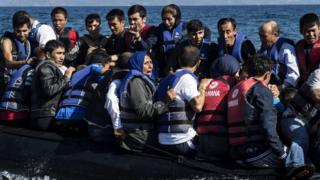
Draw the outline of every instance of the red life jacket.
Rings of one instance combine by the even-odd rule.
[[[320,62],[320,39],[316,41],[312,48],[308,58],[307,60],[306,57],[305,48],[307,44],[305,40],[303,39],[296,44],[296,52],[297,60],[299,65],[300,75],[300,79],[299,84],[303,84],[303,82],[305,82],[311,72],[318,68],[318,66]]]
[[[143,40],[146,40],[148,36],[149,32],[149,30],[151,30],[155,28],[156,27],[152,26],[146,24],[140,31],[140,35]],[[132,34],[129,32],[125,32],[125,42],[128,49],[130,49],[131,43],[132,43],[134,39],[133,34]]]
[[[65,27],[60,37],[59,38],[60,41],[63,42],[66,47],[67,51],[70,51],[75,45],[79,38],[78,32],[71,28],[69,27]]]
[[[217,79],[212,79],[205,91],[205,101],[202,112],[201,112],[199,117],[196,123],[197,125],[196,131],[199,135],[206,134],[210,134],[225,137],[227,136],[227,123],[226,119],[227,109],[227,97],[229,91],[235,80],[229,76],[224,76]]]
[[[251,88],[259,81],[251,77],[250,79],[242,81],[235,86],[229,93],[228,98],[228,118],[227,116],[229,139],[229,144],[232,146],[242,145],[248,142],[259,139],[261,138],[259,134],[255,133],[258,128],[256,123],[254,123],[255,119],[255,110],[253,106],[247,101],[246,97]]]

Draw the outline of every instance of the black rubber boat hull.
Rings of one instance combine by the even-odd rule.
[[[283,179],[275,170],[269,169],[242,169],[232,164],[224,162],[215,163],[211,163],[189,160],[180,163],[175,159],[156,154],[140,153],[124,153],[114,146],[106,144],[103,145],[95,143],[86,138],[67,137],[63,137],[53,133],[41,132],[20,128],[16,128],[0,125],[0,170],[5,170],[13,173],[17,173],[28,177],[49,175],[50,178],[63,179],[154,179],[199,179],[203,178],[216,179]]]

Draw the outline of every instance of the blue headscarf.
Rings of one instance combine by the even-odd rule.
[[[131,56],[128,62],[129,66],[129,71],[122,81],[120,86],[119,91],[120,94],[127,89],[127,86],[130,80],[134,77],[139,76],[149,82],[150,82],[150,87],[151,85],[154,90],[155,88],[153,84],[150,80],[146,80],[151,78],[143,73],[143,69],[144,59],[147,54],[146,51],[138,51]]]
[[[129,62],[129,69],[130,71],[134,70],[139,72],[143,74],[143,69],[144,59],[146,55],[146,51],[139,51],[135,53],[129,58],[128,64]]]
[[[211,76],[214,78],[219,77],[217,76],[228,75],[233,76],[239,71],[241,66],[238,60],[234,57],[230,55],[226,54],[216,59],[212,65],[211,70]]]

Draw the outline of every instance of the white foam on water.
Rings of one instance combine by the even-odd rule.
[[[51,178],[51,177],[47,175],[41,176],[30,177],[26,177],[22,175],[16,174],[6,171],[0,171],[0,180],[58,180],[55,178]]]

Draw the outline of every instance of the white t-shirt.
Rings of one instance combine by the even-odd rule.
[[[116,129],[122,128],[122,126],[120,116],[119,103],[119,99],[117,93],[119,88],[121,84],[121,80],[113,80],[109,86],[108,93],[107,91],[106,99],[104,107],[108,112],[112,120],[113,128]]]
[[[176,85],[174,89],[174,91],[176,94],[176,99],[183,100],[185,100],[189,102],[194,98],[200,94],[197,87],[198,87],[198,83],[196,79],[189,74],[184,74],[180,79]],[[186,142],[190,140],[195,136],[196,136],[196,132],[193,128],[189,128],[188,132],[186,133],[159,133],[158,137],[159,141],[160,144],[169,145],[180,144]],[[179,71],[181,70],[176,70]]]
[[[44,24],[42,24],[39,28],[36,37],[36,39],[39,44],[39,47],[44,48],[46,43],[51,40],[56,40],[56,36],[54,31],[52,27],[48,25]],[[39,23],[36,19],[32,27],[33,28],[35,28]]]
[[[314,71],[314,72],[310,74],[308,78],[306,83],[310,86],[312,90],[315,89],[320,89],[320,68],[319,68],[315,70]]]

